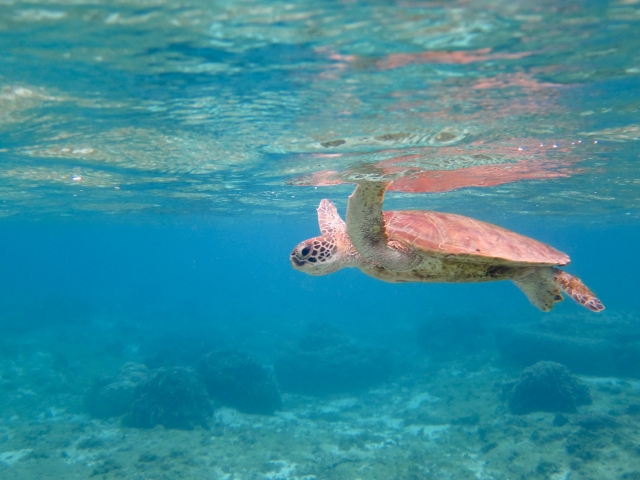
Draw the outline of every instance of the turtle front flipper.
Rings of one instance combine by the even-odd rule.
[[[367,260],[375,264],[393,271],[402,271],[411,269],[420,263],[420,257],[409,247],[399,242],[390,241],[386,227],[382,207],[385,192],[390,182],[384,181],[374,181],[362,179],[356,179],[357,187],[349,198],[347,212],[347,233],[353,245],[359,254]]]
[[[334,204],[330,200],[322,199],[317,210],[318,214],[318,219],[320,230],[323,235],[334,235],[337,233],[346,233],[346,226],[344,221],[340,217]]]

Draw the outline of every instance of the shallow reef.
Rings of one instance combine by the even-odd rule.
[[[569,413],[576,412],[578,406],[591,404],[592,400],[587,386],[583,384],[564,366],[555,362],[541,361],[524,370],[518,380],[505,385],[505,393],[511,413],[518,415],[522,415],[534,412]]]
[[[152,428],[158,425],[170,428],[190,430],[197,426],[208,428],[208,422],[213,410],[203,385],[193,371],[182,367],[157,369],[147,382],[141,384],[135,389],[130,411],[124,418],[124,423],[128,426],[140,428]]]
[[[527,415],[513,415],[499,407],[500,388],[512,375],[512,369],[504,370],[491,361],[481,365],[474,359],[462,358],[439,363],[419,353],[412,357],[411,370],[397,369],[384,385],[349,393],[315,396],[284,393],[282,408],[269,416],[250,415],[233,408],[210,406],[200,417],[192,416],[193,429],[177,428],[163,412],[181,408],[182,395],[173,395],[174,403],[151,399],[167,385],[175,385],[171,373],[177,371],[181,392],[193,384],[184,377],[198,380],[199,373],[185,368],[148,370],[149,380],[134,387],[136,406],[154,428],[132,428],[124,416],[98,420],[82,414],[82,389],[59,396],[37,393],[42,356],[29,356],[16,377],[8,377],[16,365],[0,357],[0,405],[7,414],[0,416],[0,479],[19,480],[26,478],[175,479],[191,478],[273,480],[350,480],[360,478],[369,480],[464,479],[568,479],[575,480],[640,478],[640,382],[613,378],[579,377],[588,386],[594,403],[576,413],[535,412]],[[108,380],[110,384],[123,384],[125,378],[135,380],[134,372],[148,372],[139,364],[128,364]],[[110,361],[91,371],[100,372],[114,368]],[[205,417],[211,428],[206,429],[196,423]],[[85,376],[84,385],[90,385],[92,376]],[[3,378],[12,378],[11,383],[1,383]],[[38,396],[42,402],[27,401]]]
[[[635,412],[640,384],[612,379],[584,379],[592,388],[593,406],[577,414],[533,413],[525,416],[499,412],[497,387],[510,374],[490,365],[469,371],[461,361],[436,368],[429,362],[415,365],[415,371],[387,385],[358,393],[314,397],[286,393],[283,397],[283,409],[270,416],[255,417],[224,406],[214,411],[210,431],[196,426],[193,430],[156,428],[132,428],[114,419],[102,420],[54,409],[42,417],[0,418],[0,478],[10,480],[29,478],[172,479],[188,478],[274,480],[366,480],[469,479],[623,479],[640,478],[639,417]]]
[[[277,383],[270,371],[265,368],[254,358],[238,351],[228,350],[210,352],[199,360],[197,368],[198,373],[210,396],[214,401],[224,406],[232,407],[246,413],[261,414],[272,414],[281,407],[281,398]]]
[[[550,394],[530,386],[544,377],[550,362],[532,366],[524,372],[501,359],[491,343],[478,355],[441,356],[416,350],[406,357],[397,352],[398,364],[384,381],[356,390],[349,384],[342,393],[312,395],[283,392],[281,406],[271,415],[255,415],[225,406],[208,393],[198,366],[206,359],[218,365],[242,366],[275,376],[260,360],[234,351],[218,351],[195,360],[195,368],[169,367],[153,370],[140,363],[146,352],[106,357],[92,331],[83,337],[78,331],[72,342],[62,334],[55,350],[67,352],[68,366],[56,367],[49,333],[38,344],[31,335],[14,354],[0,349],[0,474],[3,480],[30,478],[173,479],[191,478],[272,480],[433,479],[530,479],[575,480],[640,478],[640,383],[632,378],[576,376],[562,366],[552,367],[551,383],[557,380],[578,399],[586,390],[593,404],[562,412],[533,411],[527,414],[511,413],[508,403],[522,373],[530,388],[527,402]],[[349,371],[339,361],[350,362],[349,358],[374,357],[373,352],[329,325],[313,324],[307,332],[282,348],[279,356],[292,351],[327,368],[338,367],[323,374],[308,373],[302,380],[326,388],[332,374],[344,385]],[[53,394],[43,386],[43,372],[60,367],[70,387]],[[228,375],[238,388],[263,375]],[[433,347],[456,339],[445,330]],[[367,368],[388,367],[390,363],[366,364]],[[93,379],[107,371],[112,374],[92,384]],[[509,397],[499,400],[503,385]],[[75,350],[76,345],[92,347]]]
[[[305,394],[327,394],[362,390],[385,381],[391,373],[394,365],[393,356],[386,349],[361,347],[329,325],[320,323],[315,323],[310,325],[305,335],[296,342],[289,343],[282,347],[274,362],[276,374],[282,388],[287,391]]]

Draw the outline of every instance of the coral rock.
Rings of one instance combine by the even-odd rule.
[[[198,362],[198,373],[212,399],[225,406],[235,408],[246,413],[268,415],[281,408],[281,396],[273,375],[255,359],[238,351],[227,350],[209,353]]]
[[[133,400],[134,390],[140,385],[146,382],[151,373],[145,365],[131,362],[127,362],[122,368],[119,374],[115,377],[106,377],[96,381],[92,387],[86,393],[84,402],[87,410],[92,416],[99,418],[108,418],[123,415],[128,412]]]
[[[140,428],[152,428],[157,425],[161,425],[167,428],[190,430],[197,426],[208,428],[207,422],[213,410],[203,385],[192,371],[181,367],[176,367],[168,369],[162,368],[155,371],[148,381],[138,386],[134,392],[134,397],[130,412],[125,418],[125,422],[128,426]]]
[[[524,370],[520,378],[507,393],[510,411],[514,414],[520,415],[538,411],[557,413],[572,413],[576,411],[578,406],[591,404],[591,398],[588,388],[584,385],[563,365],[553,362],[541,361]]]

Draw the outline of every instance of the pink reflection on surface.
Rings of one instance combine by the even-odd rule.
[[[378,167],[386,174],[403,173],[388,189],[403,192],[442,192],[471,187],[491,187],[520,181],[567,177],[579,171],[574,165],[582,160],[569,146],[572,142],[544,142],[531,138],[505,138],[503,134],[527,137],[539,115],[545,123],[548,116],[564,113],[559,99],[563,91],[572,85],[551,83],[536,79],[535,72],[546,74],[564,67],[554,65],[526,70],[515,65],[512,72],[486,65],[477,65],[475,76],[446,78],[418,90],[403,90],[402,82],[391,92],[380,116],[381,123],[389,123],[389,138],[398,133],[396,143],[371,135],[372,141],[358,143],[358,135],[345,136],[337,130],[329,139],[343,141],[336,144],[336,149],[367,148],[372,145],[395,148],[375,152],[376,156],[390,159],[376,162],[372,158],[346,154],[336,169],[318,171],[294,182],[299,185],[325,186],[345,183],[343,166],[361,159]],[[396,53],[376,58],[357,55],[342,55],[329,48],[317,50],[335,63],[332,73],[339,74],[346,70],[390,70],[413,64],[459,64],[520,59],[540,53],[535,51],[510,53],[493,52],[491,48],[445,51],[435,50],[412,54]],[[396,118],[409,118],[401,126],[395,127],[392,122]],[[456,146],[480,136],[488,139]],[[406,131],[416,135],[404,137],[399,133]],[[357,115],[358,103],[350,102],[354,109]],[[420,132],[420,125],[425,125],[425,132]],[[350,138],[352,143],[342,147]],[[403,75],[398,72],[389,75]]]
[[[375,164],[385,174],[403,173],[402,177],[392,182],[388,190],[411,193],[428,193],[443,192],[472,187],[490,187],[525,180],[535,180],[567,177],[580,171],[570,167],[580,160],[577,155],[567,155],[562,161],[546,158],[545,152],[550,150],[566,153],[570,150],[553,143],[532,145],[532,141],[528,141],[529,145],[516,147],[507,145],[484,145],[480,142],[475,143],[475,148],[447,148],[431,149],[428,154],[424,152],[414,155],[402,156],[382,161]],[[341,179],[341,172],[334,170],[322,170],[293,182],[298,185],[325,186],[347,183]],[[473,165],[452,169],[424,169],[418,164],[430,162],[446,164],[448,159],[463,163],[467,158],[470,164],[474,161],[491,160],[492,164],[482,165]]]
[[[536,90],[544,88],[556,88],[561,87],[564,85],[547,82],[541,82],[535,79],[532,75],[521,72],[517,72],[515,73],[498,75],[492,78],[487,78],[479,80],[471,87],[475,89],[493,89],[513,87],[520,87],[532,90]]]
[[[471,187],[490,187],[525,180],[549,178],[566,177],[573,173],[566,169],[559,170],[553,162],[538,161],[530,162],[524,161],[515,164],[475,166],[457,170],[437,171],[423,171],[409,177],[404,177],[396,181],[390,186],[390,190],[419,193],[436,192],[442,192]]]
[[[411,193],[430,193],[443,192],[472,187],[490,187],[525,180],[567,177],[575,172],[565,168],[558,168],[557,164],[549,161],[523,161],[512,164],[475,166],[456,170],[433,170],[421,171],[416,168],[410,169],[399,167],[386,167],[382,169],[384,174],[390,174],[404,171],[408,176],[393,181],[388,190]],[[317,172],[306,178],[300,185],[321,186],[335,185],[345,183],[339,178],[337,171],[326,170]]]
[[[379,69],[384,70],[397,68],[412,64],[432,63],[437,64],[466,64],[486,61],[505,60],[520,59],[532,55],[534,52],[502,53],[492,53],[490,48],[483,49],[456,51],[431,51],[415,54],[408,54],[402,53],[390,54],[375,63]]]

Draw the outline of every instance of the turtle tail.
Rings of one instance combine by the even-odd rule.
[[[594,312],[600,312],[605,308],[601,301],[584,284],[580,279],[566,272],[554,267],[538,267],[527,270],[525,274],[512,279],[517,286],[521,289],[533,304],[541,310],[547,312],[551,310],[554,304],[564,299],[561,292],[565,293],[582,306]]]

